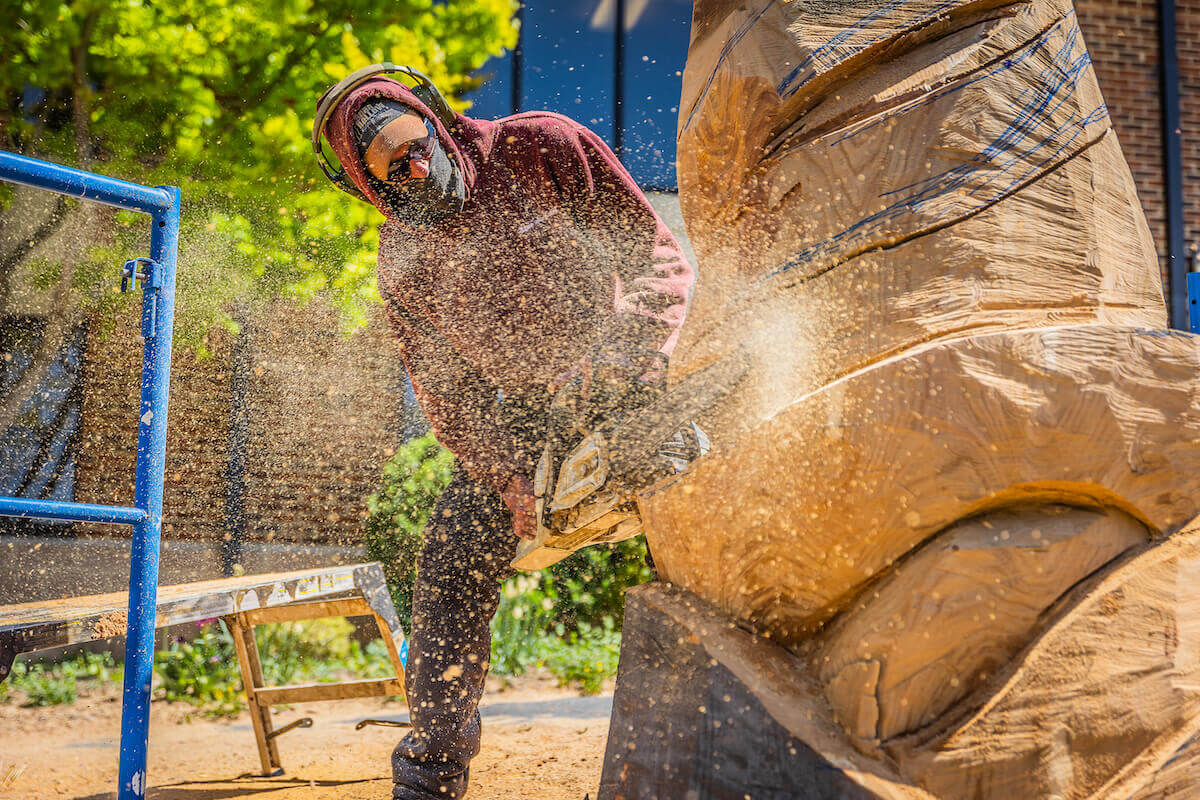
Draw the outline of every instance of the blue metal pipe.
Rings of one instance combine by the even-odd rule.
[[[178,199],[178,193],[174,194],[162,187],[149,187],[78,170],[68,167],[0,150],[0,180],[52,191],[117,207],[136,210],[151,214],[167,212]]]
[[[1186,284],[1188,304],[1188,329],[1190,333],[1200,334],[1200,273],[1190,271],[1186,276]]]
[[[1183,181],[1183,164],[1181,138],[1179,70],[1178,66],[1175,0],[1159,0],[1160,57],[1164,180],[1167,222],[1168,278],[1168,303],[1170,326],[1177,329],[1184,329],[1188,324],[1188,307],[1187,288],[1188,260],[1185,247]]]
[[[153,215],[150,258],[162,269],[160,289],[143,291],[143,319],[144,343],[134,506],[146,512],[146,518],[134,525],[132,542],[118,794],[118,800],[143,800],[146,790],[146,760],[161,528],[171,350],[179,223],[180,190],[175,187],[158,187],[171,198],[167,208]]]
[[[90,522],[120,524],[136,524],[146,519],[146,513],[138,508],[7,497],[0,497],[0,516],[23,518],[35,518],[77,522]]]
[[[134,508],[0,497],[0,515],[24,517],[133,524],[118,794],[118,800],[143,800],[147,790],[146,757],[162,511],[170,366],[181,194],[177,186],[148,187],[0,151],[0,180],[39,188],[152,215],[151,256],[131,263],[130,275],[143,280],[142,334],[144,338]],[[139,262],[145,267],[145,275],[137,275]]]

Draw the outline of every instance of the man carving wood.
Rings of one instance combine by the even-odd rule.
[[[314,147],[324,133],[342,168],[321,164],[335,184],[379,208],[387,219],[381,229],[378,268],[379,287],[422,409],[442,442],[456,457],[456,472],[427,524],[414,598],[412,646],[406,685],[414,730],[393,751],[394,797],[405,800],[464,796],[470,761],[480,746],[479,703],[490,658],[490,622],[499,602],[499,580],[506,574],[519,537],[531,538],[534,530],[532,472],[546,435],[549,409],[555,398],[593,417],[642,404],[658,390],[677,336],[693,274],[678,244],[608,147],[591,131],[563,116],[532,111],[490,122],[453,113],[429,80],[410,69],[379,64],[348,77],[322,97],[314,129]],[[414,91],[386,74],[405,72],[420,82]]]

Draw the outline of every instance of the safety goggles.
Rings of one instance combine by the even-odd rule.
[[[412,161],[431,158],[434,152],[436,139],[436,132],[431,122],[425,119],[424,124],[427,132],[426,136],[409,142],[405,152],[394,154],[393,159],[388,168],[387,181],[396,186],[402,185],[412,179],[411,165]]]

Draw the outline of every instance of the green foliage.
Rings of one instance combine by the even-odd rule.
[[[61,670],[53,667],[47,668],[39,664],[27,669],[21,676],[21,680],[14,685],[25,694],[25,707],[39,707],[73,703],[77,698],[77,682],[75,674],[69,670]]]
[[[332,188],[314,164],[309,139],[316,98],[337,79],[368,63],[385,60],[415,66],[429,75],[460,109],[467,105],[459,98],[480,82],[468,74],[490,57],[516,45],[515,0],[261,0],[180,0],[163,4],[139,0],[78,0],[69,4],[39,0],[6,0],[0,44],[7,65],[0,73],[0,146],[75,164],[88,159],[94,169],[144,183],[181,185],[184,195],[178,328],[184,344],[195,344],[213,321],[228,323],[223,314],[230,300],[287,294],[304,298],[323,291],[341,307],[346,327],[356,326],[375,297],[373,279],[379,213]],[[80,269],[75,281],[83,296],[98,307],[115,303],[113,261],[97,254],[94,269]],[[118,245],[124,254],[145,234],[144,221],[117,218]],[[44,91],[44,97],[32,110],[20,104],[28,86]]]
[[[586,694],[595,694],[601,692],[603,681],[616,676],[620,647],[620,633],[614,627],[610,618],[606,618],[604,625],[594,627],[582,622],[577,630],[564,634],[562,628],[558,629],[559,636],[546,639],[543,661],[545,665],[559,680],[561,684],[578,683]]]
[[[24,705],[32,707],[48,706],[73,703],[77,699],[80,680],[102,684],[121,679],[122,670],[108,653],[82,653],[55,665],[33,664],[29,665],[22,661],[15,662],[11,676],[6,683],[0,685],[0,702],[12,699],[14,690],[24,696]]]
[[[20,687],[26,695],[25,706],[36,707],[57,705],[74,703],[77,698],[77,687],[76,676],[70,672],[61,672],[53,668],[48,669],[36,664],[23,675]]]
[[[644,537],[638,537],[614,544],[597,545],[583,549],[547,570],[552,584],[551,594],[555,597],[557,611],[555,622],[564,626],[569,630],[585,625],[606,625],[609,620],[618,631],[623,623],[624,594],[627,589],[652,580],[654,576],[646,562],[647,549]]]
[[[350,637],[354,626],[345,618],[329,618],[256,627],[256,639],[263,662],[264,679],[270,684],[283,685],[300,682],[328,682],[347,674],[364,677],[383,677],[393,674],[390,659],[383,641],[373,640],[364,648]]]
[[[365,544],[370,557],[382,563],[395,606],[404,630],[411,630],[412,591],[416,576],[417,558],[423,540],[422,531],[436,501],[450,480],[454,459],[436,440],[432,433],[405,443],[384,467],[380,489],[368,499],[368,517],[365,530]]]
[[[555,599],[548,591],[547,573],[542,571],[537,573],[522,573],[507,581],[502,588],[499,607],[492,621],[492,672],[502,677],[517,676],[544,662],[544,643],[554,626]]]
[[[158,681],[158,696],[170,702],[184,702],[205,708],[207,713],[214,716],[234,716],[242,709],[240,673],[232,640],[223,627],[209,626],[198,636],[190,641],[177,641],[155,655],[155,670]]]
[[[641,537],[620,543],[586,548],[560,563],[536,573],[523,573],[504,583],[499,608],[493,622],[492,671],[499,676],[517,676],[536,666],[545,666],[564,681],[581,681],[586,691],[597,691],[601,681],[615,673],[625,589],[653,579],[645,560],[646,544]],[[385,467],[380,490],[369,499],[366,544],[371,558],[382,561],[393,598],[406,631],[410,629],[412,592],[424,525],[440,493],[449,481],[452,465],[448,452],[429,435],[405,444]]]
[[[613,616],[605,615],[597,625],[579,621],[571,631],[562,622],[555,622],[556,608],[549,571],[519,575],[505,583],[501,595],[501,603],[492,623],[492,673],[504,678],[521,675],[535,667],[545,667],[564,684],[579,683],[585,693],[594,694],[600,691],[605,680],[615,676],[620,646],[620,634]]]
[[[265,682],[269,685],[332,681],[349,674],[358,677],[384,677],[392,674],[392,667],[384,643],[373,640],[365,649],[349,638],[353,626],[345,619],[331,618],[256,627],[255,634]],[[156,654],[155,670],[158,680],[157,695],[169,702],[184,702],[196,706],[209,716],[236,716],[243,707],[242,683],[232,639],[223,626],[211,625],[192,641],[177,642]]]

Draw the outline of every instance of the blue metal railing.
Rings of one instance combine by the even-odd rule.
[[[1200,333],[1200,272],[1187,272],[1186,277],[1186,286],[1188,317],[1188,331],[1194,334]]]
[[[148,214],[152,218],[150,256],[126,263],[124,284],[142,282],[142,333],[144,340],[134,498],[133,507],[112,506],[0,497],[0,516],[125,524],[133,525],[118,793],[118,800],[142,800],[146,792],[146,755],[155,622],[175,281],[179,226],[180,192],[176,186],[148,187],[0,151],[0,179]]]

